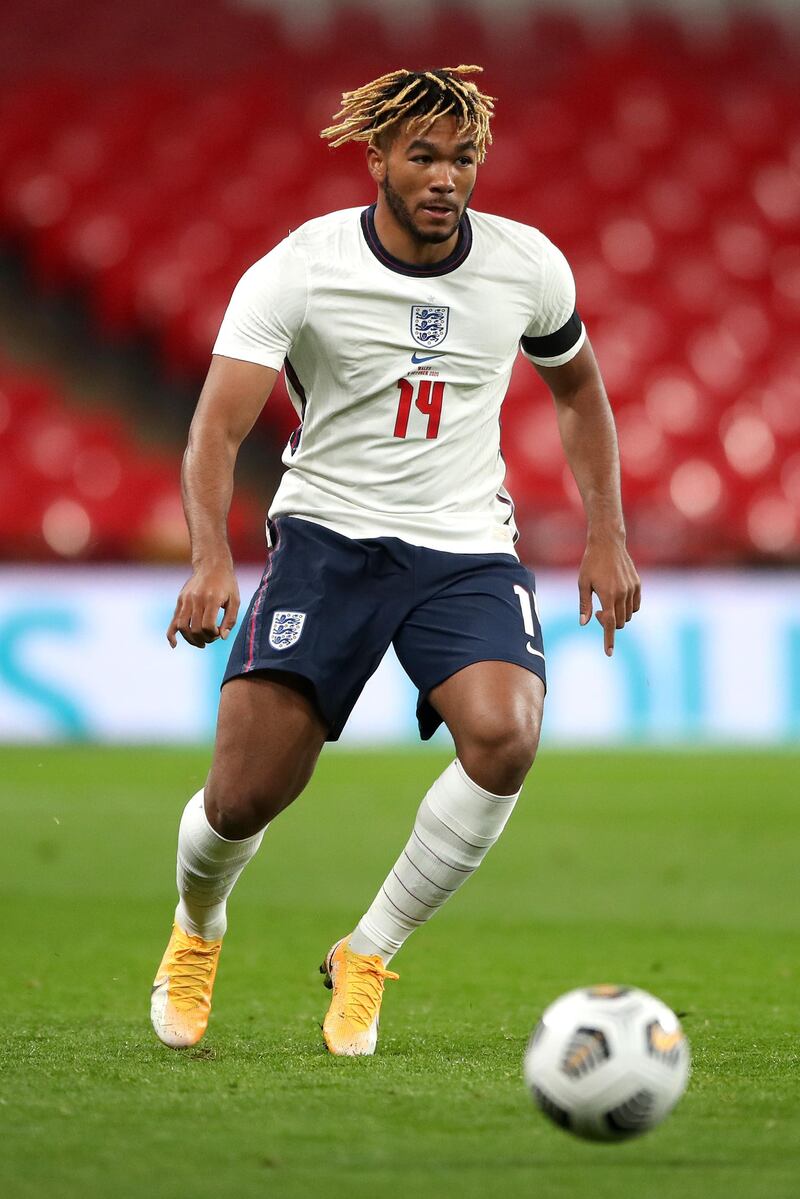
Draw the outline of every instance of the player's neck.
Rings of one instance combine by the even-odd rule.
[[[446,242],[433,243],[420,241],[398,221],[383,198],[379,195],[374,215],[374,229],[383,247],[389,254],[403,262],[416,266],[434,264],[443,261],[455,250],[459,238],[460,224]]]

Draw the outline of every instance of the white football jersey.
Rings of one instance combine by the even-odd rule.
[[[304,224],[246,272],[235,289],[213,350],[217,354],[285,370],[288,391],[301,422],[282,456],[287,468],[270,509],[270,516],[291,515],[311,520],[352,538],[392,536],[420,546],[462,553],[515,552],[514,505],[503,487],[505,468],[500,449],[500,410],[519,347],[535,363],[557,367],[577,354],[586,336],[576,311],[574,279],[562,253],[537,229],[497,216],[471,211],[463,217],[455,250],[439,263],[419,267],[399,261],[386,251],[375,234],[374,207],[332,213]]]

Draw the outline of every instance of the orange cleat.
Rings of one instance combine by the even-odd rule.
[[[331,948],[320,970],[325,976],[325,985],[333,991],[331,1003],[323,1024],[323,1036],[325,1044],[330,1053],[337,1056],[373,1055],[376,1047],[380,1011],[385,979],[397,980],[399,975],[384,968],[383,960],[378,956],[359,955],[350,950],[345,937]]]
[[[222,941],[206,941],[199,937],[187,934],[175,923],[170,939],[152,986],[151,1005],[151,1021],[156,1034],[163,1043],[174,1049],[189,1047],[199,1042],[206,1030],[211,1007],[211,998]]]

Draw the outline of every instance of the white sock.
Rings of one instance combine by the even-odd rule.
[[[231,841],[220,836],[209,824],[204,809],[204,793],[201,789],[186,805],[179,828],[177,867],[177,885],[180,898],[175,915],[176,922],[186,933],[208,940],[219,940],[227,930],[226,901],[239,876],[260,845],[265,830],[243,840]]]
[[[381,956],[387,964],[414,930],[428,920],[477,868],[504,828],[520,792],[507,796],[497,796],[481,788],[468,777],[460,762],[456,759],[434,783],[420,805],[411,838],[369,909],[348,941],[354,952]]]

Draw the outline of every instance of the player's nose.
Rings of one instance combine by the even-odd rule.
[[[455,184],[452,172],[448,166],[443,164],[430,183],[431,190],[437,193],[451,193],[455,188]]]

